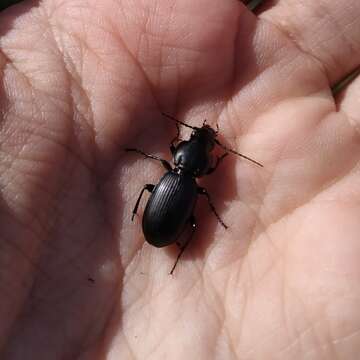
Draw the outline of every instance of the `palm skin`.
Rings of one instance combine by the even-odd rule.
[[[0,130],[0,202],[1,268],[0,331],[1,359],[356,359],[360,348],[359,277],[360,273],[359,170],[360,147],[358,125],[360,116],[358,103],[359,81],[354,81],[343,94],[334,99],[329,88],[360,64],[359,7],[356,0],[349,1],[346,8],[329,0],[321,3],[281,1],[260,13],[260,21],[239,2],[231,1],[92,1],[71,0],[24,3],[0,14],[1,125]],[[219,123],[222,142],[265,164],[263,170],[234,156],[226,158],[216,173],[202,180],[229,229],[224,231],[209,211],[206,202],[199,201],[196,211],[199,229],[172,277],[168,275],[178,249],[155,249],[143,241],[140,218],[131,223],[131,212],[143,183],[156,183],[164,170],[157,164],[121,150],[130,146],[170,159],[168,145],[175,132],[173,124],[159,115],[163,110],[193,125],[200,125],[205,117],[210,124]]]

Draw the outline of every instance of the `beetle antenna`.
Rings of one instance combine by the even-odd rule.
[[[217,139],[214,139],[214,140],[216,143],[218,145],[223,148],[223,149],[239,156],[246,159],[247,160],[252,162],[257,165],[261,167],[263,167],[264,166],[260,163],[240,153],[239,153],[232,149],[227,147],[219,142]]]
[[[173,117],[172,116],[162,112],[162,115],[182,125],[186,127],[190,128],[194,130],[198,129],[197,128],[187,124]]]

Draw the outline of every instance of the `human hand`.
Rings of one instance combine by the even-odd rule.
[[[329,0],[319,2],[282,0],[261,12],[260,20],[237,1],[115,1],[29,1],[0,13],[0,113],[0,209],[1,359],[259,359],[356,359],[359,352],[360,241],[359,202],[359,79],[355,80],[345,91],[334,98],[329,88],[360,64],[360,4],[355,0],[343,4]],[[173,124],[160,115],[163,110],[192,125],[200,125],[205,117],[210,124],[219,123],[222,142],[264,164],[263,170],[232,155],[226,158],[218,171],[203,180],[229,230],[222,229],[203,201],[197,204],[199,229],[172,276],[168,276],[178,249],[156,249],[144,242],[140,220],[130,221],[132,209],[143,183],[156,183],[164,171],[159,165],[123,152],[123,147],[134,146],[169,159],[168,145],[175,132]]]

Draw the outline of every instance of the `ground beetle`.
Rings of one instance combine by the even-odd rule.
[[[161,247],[176,243],[180,249],[178,256],[170,272],[172,274],[181,256],[196,230],[196,222],[193,214],[198,195],[203,195],[207,198],[210,208],[222,226],[228,228],[218,214],[206,189],[198,186],[195,179],[212,173],[229,152],[242,157],[262,167],[263,165],[252,159],[226,147],[217,140],[218,127],[216,131],[204,122],[201,128],[192,126],[180,121],[169,115],[162,113],[168,118],[176,122],[177,135],[171,142],[170,149],[173,158],[174,168],[167,161],[134,148],[127,148],[126,151],[137,152],[148,158],[160,161],[167,171],[157,185],[147,184],[142,189],[134,207],[131,220],[133,220],[137,212],[141,198],[145,190],[149,191],[151,194],[144,211],[142,222],[143,233],[147,242],[156,247]],[[179,140],[180,129],[179,124],[192,129],[190,139],[176,144]],[[188,223],[192,230],[188,239],[183,244],[177,241]],[[216,145],[222,147],[226,152],[215,160],[212,151]]]

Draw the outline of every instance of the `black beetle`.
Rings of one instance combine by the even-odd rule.
[[[157,185],[146,184],[141,191],[132,213],[132,221],[137,211],[141,198],[145,190],[149,191],[151,194],[144,211],[142,222],[143,233],[147,242],[156,247],[161,247],[176,243],[180,248],[177,258],[170,272],[172,274],[181,256],[196,230],[196,222],[193,214],[198,195],[205,195],[211,209],[222,226],[226,229],[227,227],[218,214],[205,188],[198,186],[195,179],[214,172],[222,160],[230,152],[242,157],[262,167],[262,164],[227,147],[220,143],[216,138],[218,134],[218,128],[216,131],[204,122],[201,128],[192,126],[163,113],[167,117],[176,122],[177,130],[177,135],[171,142],[170,149],[173,158],[174,168],[167,161],[134,148],[128,148],[124,150],[139,153],[148,158],[160,161],[167,171]],[[180,130],[178,124],[193,129],[189,140],[175,144],[179,139]],[[191,234],[185,243],[181,244],[177,241],[188,223],[191,225],[192,230]],[[214,164],[212,152],[216,144],[224,149],[225,153],[216,159]]]

